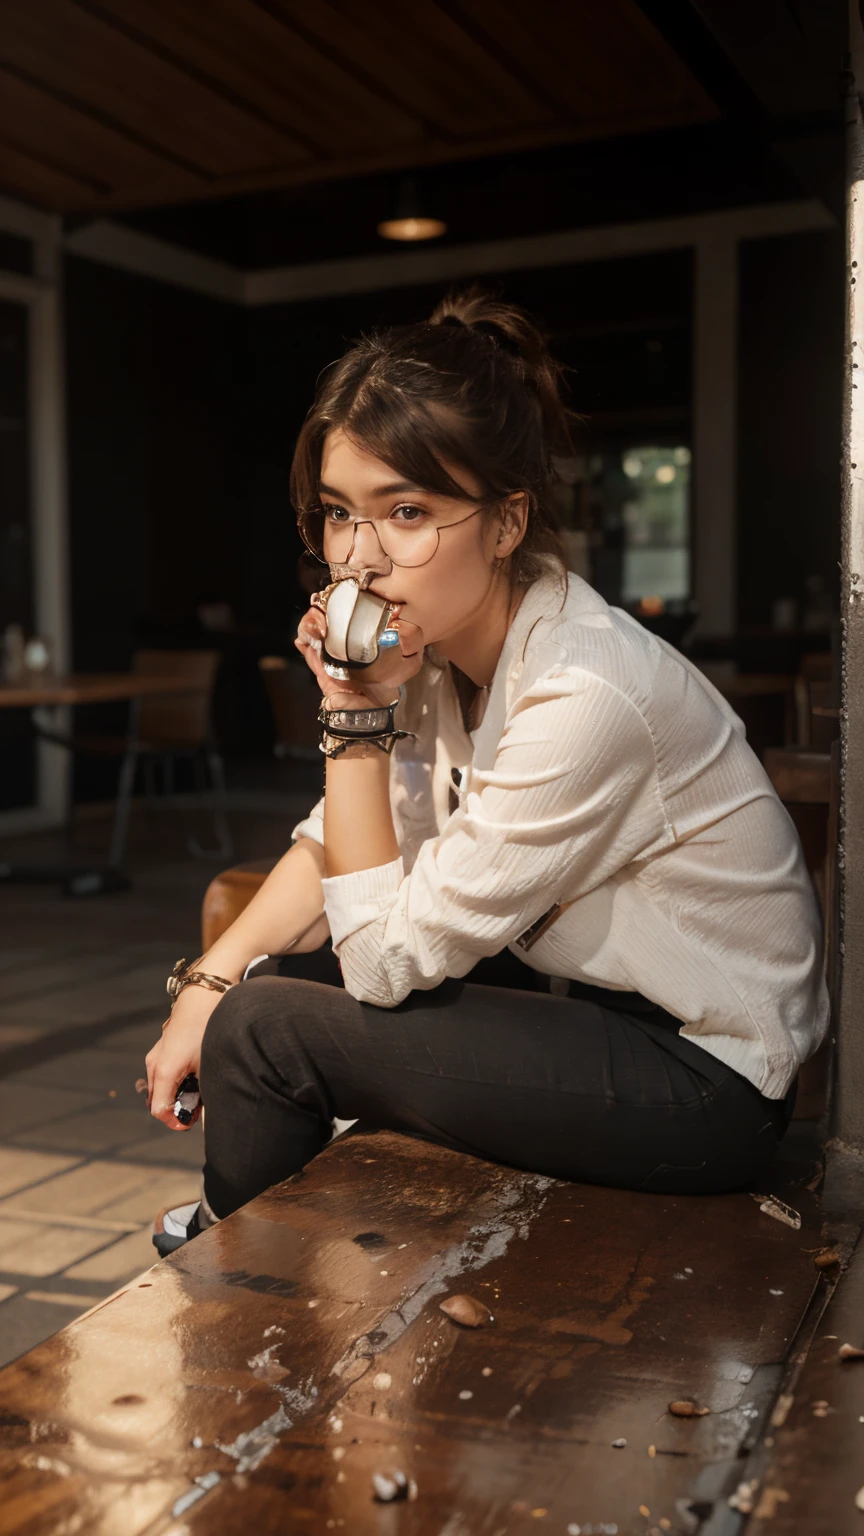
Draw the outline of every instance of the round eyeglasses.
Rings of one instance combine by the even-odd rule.
[[[298,513],[298,527],[304,543],[311,554],[323,564],[345,565],[350,562],[354,552],[358,526],[366,523],[374,530],[383,555],[396,567],[418,567],[427,564],[437,554],[441,533],[449,528],[460,526],[487,508],[481,505],[462,518],[451,522],[440,522],[426,513],[415,519],[408,520],[357,518],[343,509],[316,509]]]

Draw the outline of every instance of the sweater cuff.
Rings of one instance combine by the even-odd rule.
[[[325,911],[329,921],[332,944],[336,951],[345,939],[387,913],[394,904],[404,876],[403,861],[401,856],[390,863],[365,870],[322,879]]]

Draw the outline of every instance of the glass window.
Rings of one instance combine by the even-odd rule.
[[[691,595],[690,506],[690,448],[685,444],[658,445],[637,443],[619,450],[599,452],[557,463],[563,482],[558,499],[572,567],[592,582],[609,602],[646,614],[686,609]]]

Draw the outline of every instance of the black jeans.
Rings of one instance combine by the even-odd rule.
[[[550,996],[543,979],[507,952],[480,963],[464,980],[448,980],[432,991],[413,993],[393,1010],[360,1003],[345,991],[329,944],[321,951],[280,962],[280,975],[252,977],[226,994],[211,1016],[202,1046],[201,1085],[206,1111],[204,1192],[216,1215],[227,1215],[270,1186],[302,1168],[330,1139],[332,1118],[358,1119],[366,1126],[397,1130],[510,1166],[570,1180],[656,1192],[694,1194],[729,1191],[754,1184],[769,1163],[792,1115],[794,1089],[784,1101],[768,1100],[747,1080],[678,1033],[680,1022],[642,997],[570,983],[569,997]]]

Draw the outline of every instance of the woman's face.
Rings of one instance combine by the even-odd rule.
[[[354,443],[341,429],[334,429],[325,440],[321,465],[320,502],[334,531],[347,516],[362,520],[355,529],[350,564],[353,569],[377,571],[369,589],[391,603],[401,603],[404,618],[421,628],[425,644],[437,644],[466,628],[480,614],[496,579],[494,561],[503,551],[501,521],[480,511],[480,486],[465,469],[445,466],[471,499],[467,501],[432,493],[402,480],[392,467]],[[396,565],[383,553],[376,530],[387,523],[417,528],[434,523],[441,529],[436,551],[426,564],[415,566]]]

